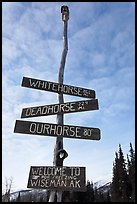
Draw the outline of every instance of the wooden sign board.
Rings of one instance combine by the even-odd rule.
[[[56,166],[31,166],[29,176],[27,188],[31,188],[52,189],[58,190],[59,189],[65,191],[70,191],[68,190],[75,191],[86,191],[85,176],[85,167],[70,167],[62,166],[64,167]]]
[[[47,123],[30,121],[18,120],[16,120],[14,131],[16,133],[30,134],[34,135],[53,136],[62,136],[67,138],[78,139],[96,140],[100,140],[100,129],[98,128],[93,128],[76,126],[64,125]]]
[[[95,91],[93,90],[88,89],[84,88],[71,86],[69,85],[61,84],[53,82],[41,80],[32,78],[24,77],[23,76],[22,85],[24,87],[26,87],[36,89],[47,91],[59,93],[60,95],[60,93],[64,94],[77,96],[82,97],[91,98],[95,98]]]
[[[93,110],[97,110],[98,108],[98,100],[96,99],[91,99],[93,100],[89,100],[81,101],[71,102],[56,104],[46,105],[42,106],[32,107],[24,108],[22,111],[21,118],[36,117],[40,116],[44,116],[58,114],[62,114],[78,112]]]

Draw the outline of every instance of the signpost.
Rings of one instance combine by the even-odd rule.
[[[69,17],[69,10],[67,6],[61,6],[62,19],[64,23],[63,42],[64,47],[60,64],[58,76],[58,83],[31,78],[27,77],[23,77],[22,84],[23,87],[31,88],[39,90],[48,91],[58,93],[58,104],[45,105],[41,106],[24,108],[22,110],[21,118],[25,118],[43,116],[52,115],[57,114],[57,124],[45,123],[41,122],[18,120],[16,120],[14,131],[16,133],[35,135],[44,136],[51,136],[56,137],[56,142],[54,150],[54,155],[53,166],[31,166],[30,170],[28,183],[27,188],[46,188],[51,189],[50,197],[49,198],[49,202],[56,202],[55,195],[57,196],[57,202],[62,202],[62,191],[86,191],[85,176],[85,167],[69,167],[63,166],[63,160],[69,155],[63,148],[63,138],[81,139],[92,140],[100,140],[100,129],[91,127],[84,127],[68,125],[64,125],[64,114],[69,113],[79,112],[99,109],[98,102],[94,90],[68,85],[63,84],[63,79],[65,63],[67,53],[68,49],[67,34],[67,24]],[[64,103],[63,94],[66,94],[80,97],[89,98],[90,100],[79,101],[71,102]]]
[[[95,91],[93,90],[88,89],[79,87],[72,86],[59,83],[52,82],[38,79],[31,78],[27,77],[23,77],[22,84],[23,87],[31,88],[40,90],[53,92],[61,94],[61,93],[64,94],[76,96],[88,98],[95,98]]]
[[[29,176],[28,183],[27,187],[30,188],[53,189],[57,190],[59,189],[65,191],[70,191],[68,190],[75,191],[86,191],[85,176],[85,167],[81,167],[77,166],[76,167],[72,166],[70,167],[62,166],[64,167],[56,166],[31,166]]]
[[[93,100],[89,100],[81,101],[71,102],[55,104],[41,106],[33,107],[24,108],[22,111],[21,118],[36,117],[40,116],[44,116],[58,114],[62,114],[78,112],[93,110],[98,110],[98,100],[96,99],[91,99]]]
[[[49,123],[27,121],[21,120],[16,120],[14,131],[16,133],[28,134],[37,135],[50,136],[57,137],[62,136],[66,138],[79,139],[96,140],[100,140],[100,129],[98,128],[94,128],[75,126],[65,125]]]

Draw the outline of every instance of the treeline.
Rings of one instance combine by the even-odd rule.
[[[127,154],[127,158],[125,160],[122,149],[120,143],[118,152],[115,152],[115,159],[113,163],[113,172],[112,181],[109,185],[105,185],[99,188],[94,188],[92,183],[88,182],[87,187],[87,191],[84,193],[74,193],[73,202],[122,202],[135,202],[135,151],[133,148],[131,142],[130,145],[129,154]]]
[[[62,201],[63,202],[135,202],[135,151],[133,148],[131,142],[130,145],[129,154],[127,154],[127,158],[125,160],[122,149],[120,143],[118,152],[115,152],[115,158],[113,164],[113,172],[112,181],[109,183],[99,188],[95,187],[92,181],[87,181],[87,183],[86,188],[87,188],[86,192],[75,192],[67,191],[63,192]],[[44,191],[40,190],[35,190],[35,194],[34,192],[28,192],[22,196],[20,192],[16,198],[10,202],[48,202],[50,193],[50,191],[46,191],[42,193]],[[55,197],[55,201],[56,203],[56,199]]]
[[[129,154],[127,154],[127,160],[125,160],[121,146],[120,144],[119,147],[119,151],[115,153],[115,160],[113,164],[113,174],[111,192],[111,200],[114,202],[135,202],[135,152],[133,148],[131,143],[130,142],[130,147]]]

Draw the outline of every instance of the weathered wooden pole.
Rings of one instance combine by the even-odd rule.
[[[62,16],[62,20],[64,23],[63,41],[63,50],[62,54],[61,61],[58,74],[58,82],[59,84],[63,84],[63,80],[64,72],[66,57],[68,49],[67,31],[69,15],[69,10],[67,6],[62,6],[61,9]],[[68,156],[67,152],[63,149],[63,136],[58,136],[56,139],[56,143],[54,149],[54,156],[53,165],[56,166],[63,166],[63,160]],[[52,190],[50,193],[49,202],[54,202],[55,200],[55,196],[57,196],[57,202],[61,202],[62,200],[62,191],[60,190],[54,191],[56,190]],[[63,114],[58,114],[57,117],[57,124],[59,124],[63,125],[64,123],[64,119]],[[63,94],[61,93],[59,94],[58,95],[58,102],[60,103],[64,103]]]

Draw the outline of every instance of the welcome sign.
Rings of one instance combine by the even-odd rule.
[[[28,183],[27,187],[30,188],[56,189],[60,189],[65,191],[69,190],[76,191],[86,191],[85,176],[85,167],[72,167],[74,166],[69,167],[63,166],[64,167],[56,166],[31,166],[29,176]]]

